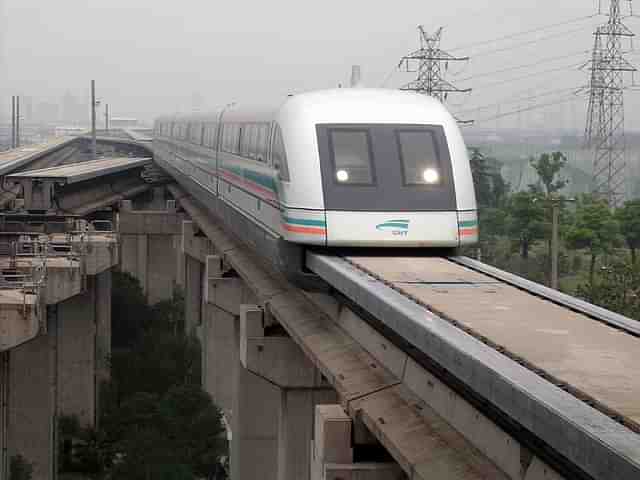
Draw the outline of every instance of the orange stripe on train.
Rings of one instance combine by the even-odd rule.
[[[326,230],[317,228],[305,227],[294,226],[288,225],[284,225],[284,228],[288,231],[294,233],[306,234],[317,235],[326,235]]]

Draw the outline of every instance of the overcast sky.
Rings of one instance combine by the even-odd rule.
[[[451,64],[448,79],[459,86],[475,88],[471,95],[450,97],[450,108],[464,116],[481,120],[538,103],[553,102],[587,83],[588,71],[578,71],[574,66],[587,60],[595,26],[606,21],[606,17],[584,18],[597,12],[597,0],[539,0],[533,3],[508,0],[451,0],[447,1],[407,0],[384,2],[357,0],[224,2],[199,0],[0,0],[0,70],[2,97],[16,93],[56,102],[67,91],[86,97],[90,80],[96,78],[99,96],[111,104],[114,115],[130,115],[148,119],[159,114],[190,109],[194,92],[201,94],[210,110],[225,102],[260,103],[277,100],[290,93],[348,83],[352,64],[361,64],[365,85],[396,87],[412,79],[410,74],[392,73],[401,56],[419,47],[416,26],[423,23],[427,32],[445,26],[442,47],[458,55],[471,55],[470,63]],[[559,125],[583,122],[585,99],[577,96],[575,101],[530,114],[514,115],[500,120],[500,126],[552,121]],[[569,20],[566,24],[508,40],[486,44],[482,41]],[[627,93],[628,128],[635,129],[640,115],[634,113],[639,93]],[[535,67],[492,73],[551,58]],[[640,33],[640,20],[629,19],[629,26]],[[509,103],[515,95],[536,98]],[[490,104],[488,109],[474,112],[469,109]],[[484,125],[496,125],[495,120],[484,120]]]

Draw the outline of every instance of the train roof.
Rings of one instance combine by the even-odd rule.
[[[315,123],[339,123],[341,118],[346,121],[347,117],[356,122],[374,123],[393,122],[447,124],[455,120],[438,100],[426,95],[393,89],[365,88],[335,88],[337,89],[320,90],[292,95],[280,102],[274,102],[269,106],[255,106],[238,104],[226,109],[224,115],[224,122],[270,122],[282,114],[291,115]],[[161,116],[160,120],[204,122],[217,122],[220,114],[220,110],[208,113],[187,115]]]

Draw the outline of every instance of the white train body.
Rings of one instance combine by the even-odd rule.
[[[232,107],[210,117],[164,118],[157,121],[154,138],[154,152],[159,165],[171,170],[179,181],[208,206],[213,197],[256,226],[268,237],[289,243],[334,247],[457,247],[477,242],[478,232],[476,200],[467,150],[455,120],[439,102],[429,97],[395,90],[363,89],[336,89],[292,96],[271,112],[252,112]]]

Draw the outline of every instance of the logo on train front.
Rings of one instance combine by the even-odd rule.
[[[396,236],[408,236],[410,220],[390,220],[376,226],[377,230],[385,232],[389,232]]]

